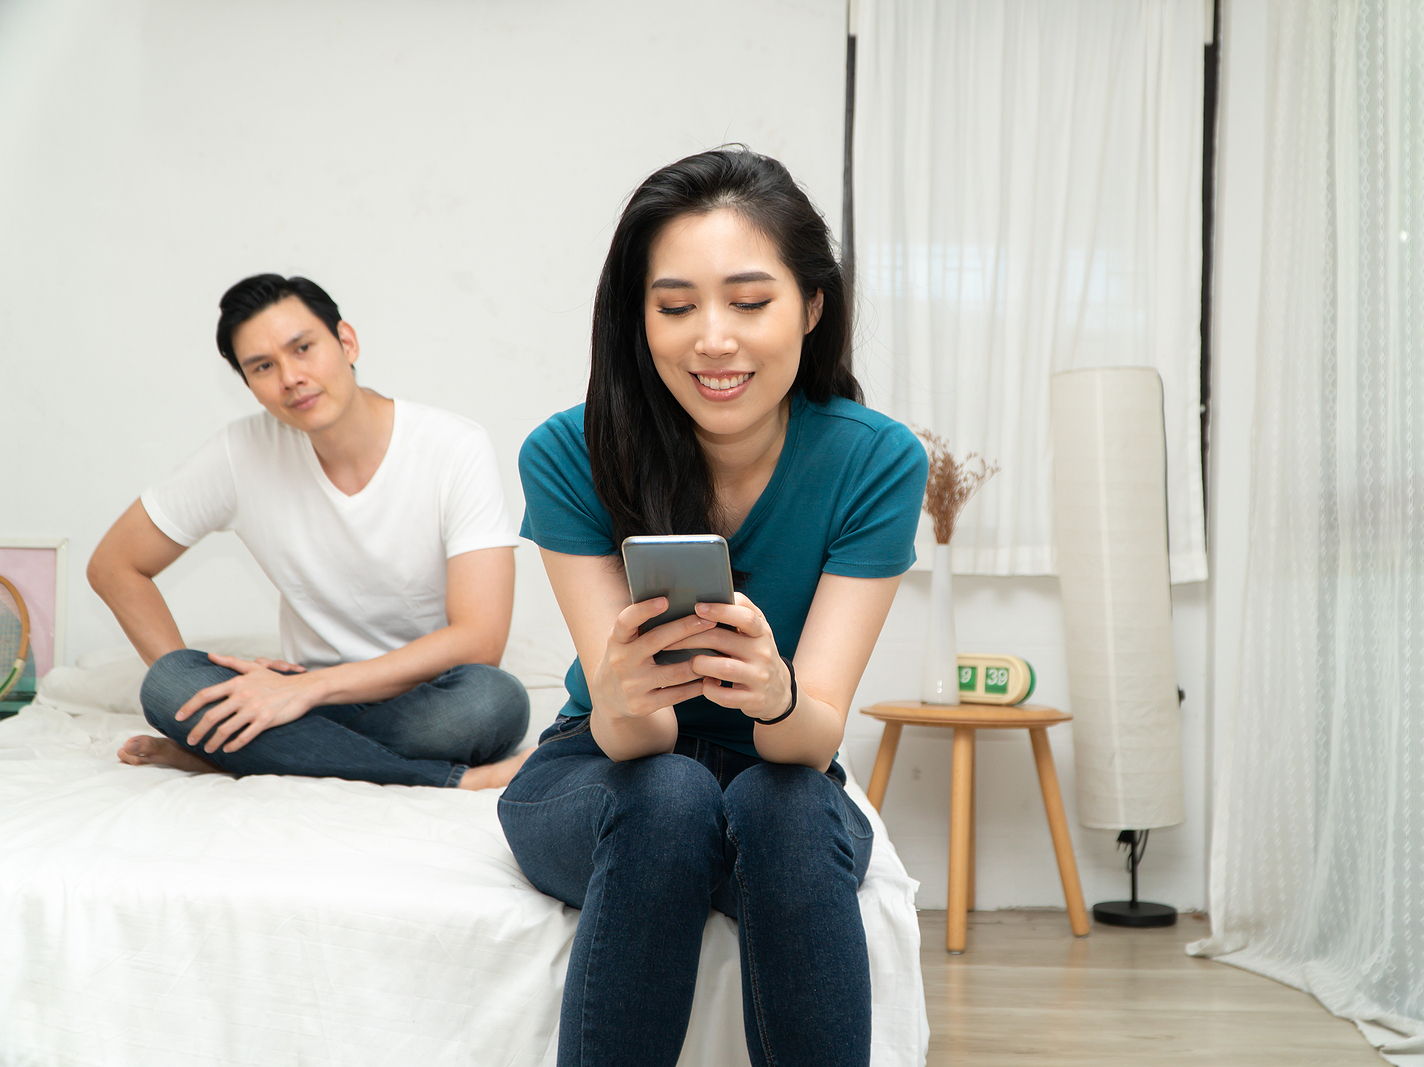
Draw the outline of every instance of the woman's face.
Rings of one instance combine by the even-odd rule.
[[[646,334],[653,361],[664,383],[707,439],[735,441],[779,425],[780,411],[798,372],[802,338],[819,321],[822,293],[805,302],[791,270],[783,263],[772,241],[733,210],[719,209],[712,212],[680,216],[666,225],[651,243],[644,304]]]

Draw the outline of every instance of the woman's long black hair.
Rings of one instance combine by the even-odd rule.
[[[780,162],[735,145],[692,155],[655,172],[634,191],[617,225],[598,285],[593,316],[592,361],[585,414],[585,429],[595,490],[612,517],[615,545],[628,535],[708,532],[716,528],[714,488],[692,421],[657,374],[647,342],[644,323],[645,286],[651,244],[666,224],[681,216],[725,209],[735,211],[769,238],[796,279],[803,301],[824,294],[818,325],[803,337],[799,369],[793,385],[816,403],[838,395],[860,402],[862,391],[851,370],[851,314],[846,282],[823,218]]]

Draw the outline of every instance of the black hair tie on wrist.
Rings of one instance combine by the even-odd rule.
[[[771,725],[781,722],[790,716],[797,706],[797,687],[795,671],[792,661],[783,655],[781,659],[786,666],[789,674],[791,696],[789,705],[785,712],[774,718],[764,719],[752,717],[752,721],[764,725]]]

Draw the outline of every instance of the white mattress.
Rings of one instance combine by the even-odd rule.
[[[512,857],[496,820],[496,794],[269,776],[241,779],[118,764],[113,751],[125,737],[148,730],[135,710],[140,664],[134,659],[50,673],[35,704],[0,724],[0,1064],[159,1067],[166,1065],[530,1065],[554,1063],[561,984],[578,913],[531,888]],[[913,898],[915,887],[855,781],[848,787],[876,828],[876,845],[860,900],[871,951],[874,1065],[923,1064],[928,1041]],[[706,929],[691,1026],[680,1063],[720,1067],[745,1063],[735,924],[713,912]],[[534,732],[550,721],[563,693],[551,687],[534,689]]]

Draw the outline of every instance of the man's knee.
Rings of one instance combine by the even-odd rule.
[[[454,698],[478,720],[482,732],[504,746],[514,746],[524,737],[528,729],[530,707],[529,696],[523,684],[511,674],[496,667],[484,664],[467,664],[454,667],[434,683]]]
[[[212,669],[218,669],[208,658],[207,654],[193,649],[179,649],[166,654],[153,663],[146,674],[140,690],[140,702],[145,717],[150,724],[164,733],[175,726],[175,713],[201,688],[212,683],[213,679],[202,676]]]

